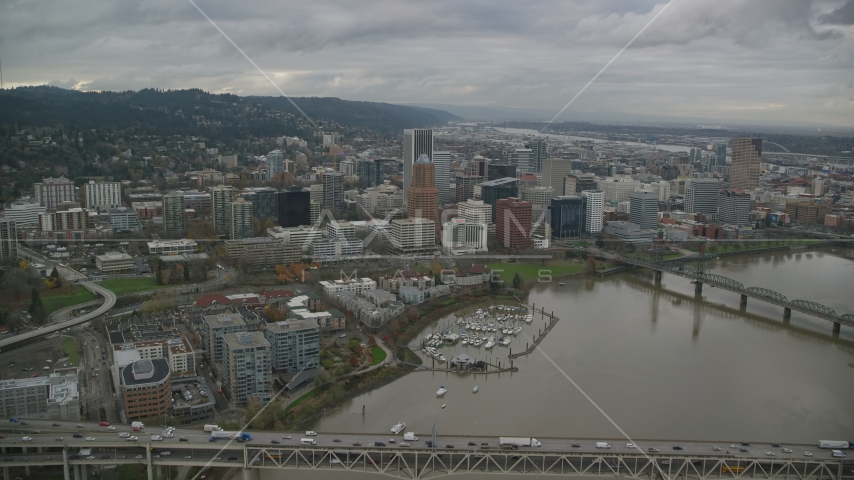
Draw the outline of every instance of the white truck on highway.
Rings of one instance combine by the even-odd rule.
[[[417,441],[418,439],[414,432],[406,432],[404,435],[404,441]]]
[[[204,428],[204,432],[210,433],[212,432],[219,431],[223,430],[217,425],[205,425]]]
[[[819,440],[818,444],[819,448],[830,449],[845,449],[854,448],[854,442],[842,441],[823,440]]]
[[[501,448],[510,449],[516,449],[520,447],[540,447],[541,443],[534,438],[526,437],[499,437],[499,444]]]
[[[145,427],[144,423],[136,421],[133,421],[131,425],[133,430],[135,431],[139,431],[145,428]]]

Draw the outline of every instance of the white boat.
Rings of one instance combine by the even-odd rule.
[[[503,346],[509,346],[511,342],[510,338],[505,338],[503,342],[502,343]]]
[[[436,393],[437,396],[443,396],[447,391],[446,387],[443,385],[441,385],[439,390]]]
[[[448,405],[446,404],[444,404],[440,407],[443,409]]]
[[[495,344],[494,340],[491,338],[490,338],[485,345],[486,350],[487,349],[491,349]]]
[[[398,423],[394,425],[391,429],[391,433],[396,435],[397,434],[398,434],[405,429],[406,425],[404,422],[398,422]]]
[[[479,391],[479,387],[478,386],[474,386],[473,391],[473,393],[477,393]]]

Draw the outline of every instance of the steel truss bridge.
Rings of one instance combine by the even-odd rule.
[[[785,295],[769,289],[758,287],[746,287],[741,283],[728,277],[708,273],[702,269],[696,269],[675,261],[664,261],[648,257],[636,255],[627,255],[620,260],[624,263],[640,267],[650,268],[656,272],[656,283],[660,282],[661,271],[669,273],[690,279],[695,285],[696,292],[701,294],[703,284],[708,284],[718,288],[741,294],[741,306],[746,306],[748,297],[764,301],[784,308],[784,318],[789,318],[793,310],[827,320],[833,323],[833,332],[838,334],[841,324],[854,328],[854,313],[841,314],[829,307],[812,301],[799,299],[789,300]]]
[[[623,477],[650,480],[699,480],[729,478],[759,478],[769,480],[839,480],[854,479],[850,465],[845,465],[841,459],[801,457],[785,458],[724,455],[655,453],[649,455],[637,450],[631,453],[549,451],[536,448],[513,450],[472,448],[468,450],[433,449],[429,448],[375,448],[319,446],[258,446],[249,444],[231,443],[222,447],[208,443],[171,443],[167,446],[149,443],[129,445],[125,442],[106,441],[74,446],[68,445],[36,447],[24,442],[3,442],[3,450],[22,448],[25,453],[2,463],[4,477],[8,479],[10,467],[38,468],[48,466],[62,466],[65,480],[87,480],[86,466],[105,466],[134,464],[147,466],[148,480],[153,480],[156,470],[166,466],[185,466],[242,468],[243,480],[258,480],[261,469],[303,471],[337,471],[370,473],[405,479],[425,479],[457,474],[514,474]],[[92,459],[75,458],[74,454],[82,447],[96,449]],[[40,458],[20,458],[27,453],[27,446],[39,449]],[[168,456],[153,453],[155,449],[171,451]],[[104,451],[110,452],[106,459],[101,455]],[[145,449],[144,455],[133,455]]]

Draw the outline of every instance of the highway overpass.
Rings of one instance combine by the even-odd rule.
[[[401,435],[379,434],[343,434],[321,433],[314,437],[305,437],[304,432],[251,432],[254,440],[243,443],[225,440],[210,442],[210,435],[198,429],[178,429],[172,438],[152,442],[151,435],[161,433],[159,428],[149,426],[145,432],[133,432],[124,424],[111,431],[90,423],[80,430],[65,421],[57,428],[49,421],[31,421],[31,425],[5,424],[0,428],[6,438],[0,439],[0,462],[6,475],[10,467],[25,467],[31,472],[35,465],[63,466],[66,480],[81,480],[81,465],[145,464],[151,480],[155,469],[165,465],[243,468],[244,480],[257,479],[260,469],[311,470],[333,470],[371,473],[410,479],[477,473],[623,477],[653,479],[758,478],[788,480],[854,480],[854,466],[812,445],[784,445],[791,453],[765,443],[746,446],[729,442],[697,442],[654,440],[639,440],[630,448],[625,440],[601,439],[540,438],[542,446],[506,450],[500,448],[496,437],[460,436],[436,436],[437,448],[429,448],[425,441],[434,439],[429,435],[421,435],[420,440],[404,443]],[[75,455],[83,448],[92,449],[91,457],[79,458]],[[140,440],[130,441],[118,437],[123,432],[138,436]],[[313,438],[317,445],[301,445],[300,438]],[[596,448],[596,441],[609,442],[610,449]],[[72,438],[78,430],[85,438]],[[374,442],[383,442],[387,446],[376,446]]]

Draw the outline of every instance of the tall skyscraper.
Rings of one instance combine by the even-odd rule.
[[[327,209],[334,210],[343,210],[344,203],[343,190],[343,173],[327,170],[323,175],[322,183],[323,187],[323,199],[322,206]]]
[[[435,185],[435,168],[426,154],[422,154],[418,159],[413,166],[413,170],[412,183],[409,188],[407,206],[408,218],[424,218],[434,221],[437,226],[439,225],[439,206],[438,191]]]
[[[97,210],[100,208],[104,210],[121,206],[121,191],[119,182],[98,182],[90,181],[84,185],[85,208],[88,210]]]
[[[714,166],[722,167],[727,165],[726,164],[727,148],[726,144],[716,144],[716,161]]]
[[[556,196],[560,196],[566,194],[574,194],[577,192],[565,192],[566,177],[570,174],[572,169],[571,160],[559,158],[549,158],[543,160],[542,167],[542,176],[541,185],[553,188]]]
[[[377,173],[376,171],[378,167],[377,163],[371,159],[357,159],[355,166],[355,174],[359,179],[359,183],[362,188],[369,188],[377,186]]]
[[[455,179],[456,185],[456,198],[457,202],[463,202],[473,198],[474,196],[474,187],[479,184],[484,180],[484,177],[473,175],[460,175],[458,174]]]
[[[14,220],[0,219],[0,260],[17,259],[17,234],[16,223]]]
[[[282,150],[273,150],[266,155],[267,175],[267,180],[272,180],[277,173],[285,171],[284,163],[284,156]]]
[[[654,230],[658,227],[658,196],[655,192],[647,190],[643,190],[632,193],[629,198],[630,204],[629,218],[631,223],[637,224],[641,229]]]
[[[186,229],[184,199],[183,195],[178,192],[172,192],[162,197],[163,219],[164,228],[167,233],[176,234],[182,233]]]
[[[542,172],[542,161],[548,157],[547,152],[547,146],[544,139],[535,139],[524,147],[528,148],[532,150],[532,159],[531,166],[534,172]]]
[[[232,240],[246,238],[251,238],[253,235],[253,204],[240,197],[230,205],[231,209],[231,219],[230,237]]]
[[[517,174],[532,172],[536,171],[533,164],[533,151],[529,148],[516,148],[514,152],[511,153],[509,162],[517,167]]]
[[[278,221],[279,225],[286,228],[312,224],[310,212],[310,192],[300,187],[290,187],[286,189],[278,192],[278,199],[277,203],[278,209]]]
[[[732,148],[730,178],[730,187],[734,189],[743,190],[748,192],[752,191],[758,187],[762,146],[762,139],[758,138],[734,138],[732,141]]]
[[[586,204],[585,217],[585,232],[593,234],[597,234],[602,230],[603,224],[604,202],[604,192],[597,190],[581,191],[581,195],[585,200]]]
[[[270,344],[264,337],[264,332],[251,332],[230,333],[222,336],[224,367],[221,374],[223,390],[227,391],[231,400],[239,405],[246,405],[249,396],[256,395],[261,402],[270,402],[272,389],[271,348]]]
[[[684,209],[688,213],[693,214],[697,213],[714,217],[718,214],[720,182],[716,179],[702,178],[696,178],[687,182],[685,189]]]
[[[233,200],[233,188],[224,186],[218,186],[211,190],[211,222],[214,229],[218,234],[229,234],[231,227],[231,204]]]
[[[264,188],[256,188],[249,192],[244,192],[240,195],[247,201],[251,202],[253,206],[253,216],[259,219],[262,223],[269,218],[278,219],[278,191],[273,188],[266,187]]]
[[[433,147],[433,133],[431,129],[405,129],[403,143],[403,171],[404,175],[403,184],[403,195],[405,203],[408,198],[408,191],[411,185],[414,166],[415,161],[423,154],[426,154],[432,163]]]
[[[450,165],[451,151],[433,151],[432,161],[435,171],[435,187],[437,188],[439,197],[439,205],[446,205],[451,202],[449,197],[450,187]]]
[[[486,160],[483,156],[477,155],[469,162],[466,170],[466,174],[479,176],[485,178],[487,177],[487,165]]]
[[[492,206],[492,210],[491,223],[496,223],[496,210],[497,200],[512,197],[518,197],[518,184],[519,180],[516,178],[508,178],[498,179],[484,182],[480,184],[481,188],[481,195],[484,202]]]

